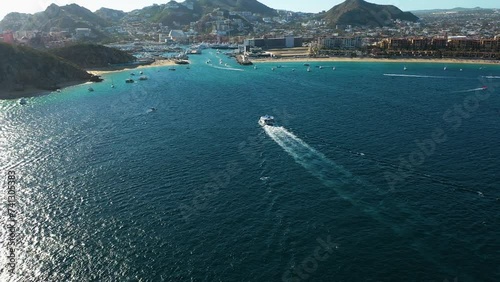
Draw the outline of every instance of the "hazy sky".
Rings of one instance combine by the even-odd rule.
[[[23,0],[0,0],[0,20],[9,12],[14,12],[35,13],[43,10],[52,3],[59,5],[63,5],[75,3],[94,11],[102,7],[117,9],[125,11],[129,11],[154,4],[161,4],[169,2],[169,0],[135,0],[133,1],[121,0]],[[392,4],[404,10],[409,10],[462,7],[469,7],[500,8],[500,1],[496,0],[400,0],[367,0],[370,2],[380,4]],[[344,1],[342,0],[260,0],[260,2],[276,9],[285,9],[294,11],[313,12],[319,12],[323,10],[327,10]]]

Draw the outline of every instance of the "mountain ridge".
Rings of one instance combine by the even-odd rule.
[[[93,33],[98,38],[105,38],[102,28],[110,26],[110,22],[87,9],[76,4],[71,4],[63,6],[59,6],[55,4],[50,4],[44,11],[33,14],[11,13],[7,15],[0,23],[0,29],[5,30],[11,30],[15,31],[22,30],[33,30],[49,32],[54,28],[61,29],[67,29],[72,32],[77,28],[91,28]]]
[[[60,6],[53,4],[49,5],[45,11],[34,14],[10,13],[0,22],[0,30],[38,30],[48,32],[52,28],[66,29],[74,33],[76,28],[91,28],[94,37],[102,39],[111,36],[105,31],[107,27],[119,25],[124,23],[137,22],[160,24],[167,26],[171,29],[180,29],[187,26],[193,22],[198,22],[208,18],[217,18],[209,15],[222,10],[222,16],[227,18],[229,13],[233,11],[248,12],[259,17],[242,17],[246,25],[240,31],[249,30],[252,21],[262,21],[262,17],[272,17],[278,15],[278,11],[267,6],[256,0],[186,0],[182,3],[172,0],[164,4],[155,4],[128,12],[106,8],[102,8],[94,12],[75,4]],[[317,14],[332,27],[339,25],[368,26],[385,26],[392,25],[395,20],[417,21],[418,17],[409,12],[404,12],[392,5],[379,5],[360,0],[348,0],[323,13]],[[201,30],[209,30],[209,27]]]
[[[330,26],[341,25],[364,26],[387,26],[392,24],[394,20],[417,21],[419,18],[410,12],[404,12],[395,6],[391,5],[379,5],[367,2],[363,0],[348,0],[335,6],[326,12],[324,19],[328,22]]]
[[[38,30],[48,32],[52,28],[68,29],[72,31],[76,28],[91,28],[94,33],[95,30],[97,37],[103,37],[103,30],[113,24],[119,24],[124,18],[129,20],[136,19],[146,20],[152,23],[160,23],[167,26],[176,27],[184,26],[201,19],[207,14],[211,13],[217,9],[232,11],[248,11],[254,14],[260,14],[263,16],[273,16],[278,14],[275,10],[263,4],[256,0],[187,0],[183,2],[177,2],[172,0],[164,4],[155,4],[128,12],[103,7],[93,13],[89,10],[76,4],[72,4],[61,6],[54,4],[49,5],[44,11],[33,14],[13,13],[9,13],[0,22],[0,30]]]

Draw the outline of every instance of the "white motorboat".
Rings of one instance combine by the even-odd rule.
[[[258,122],[261,126],[267,126],[265,125],[272,126],[274,125],[274,117],[269,115],[264,115],[266,116],[261,116]]]

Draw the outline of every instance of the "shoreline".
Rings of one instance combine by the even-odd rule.
[[[325,62],[340,62],[363,63],[413,63],[446,64],[464,64],[487,65],[496,65],[500,66],[500,60],[492,61],[493,60],[470,59],[444,59],[400,58],[395,59],[387,58],[351,58],[331,57],[325,58],[303,57],[283,57],[281,58],[251,58],[252,63],[290,63],[294,62],[298,63]],[[100,76],[107,74],[146,68],[154,67],[171,66],[176,64],[173,60],[166,59],[164,60],[157,60],[150,64],[146,65],[111,67],[85,70],[90,74]],[[12,100],[40,96],[49,94],[55,91],[33,88],[28,88],[20,91],[4,91],[0,90],[0,100]],[[89,83],[89,81],[79,80],[61,83],[59,89],[63,90],[68,87]]]
[[[56,92],[56,90],[52,90],[40,89],[33,87],[29,87],[23,90],[15,91],[4,91],[0,90],[0,100],[15,100],[23,98],[28,98],[40,96],[47,95],[51,93]],[[70,81],[58,84],[60,87],[58,89],[62,90],[68,87],[90,83],[89,81],[85,80],[76,80],[74,81]]]
[[[166,66],[175,65],[175,62],[171,60],[157,60],[151,64],[145,65],[139,65],[131,67],[130,66],[116,67],[109,67],[94,69],[86,69],[87,73],[94,75],[101,76],[106,74],[145,68]],[[30,87],[23,90],[17,91],[4,91],[0,90],[0,100],[15,100],[23,98],[27,98],[46,95],[56,91],[54,90],[47,90]],[[89,81],[83,80],[76,80],[74,81],[60,83],[58,89],[62,90],[68,87],[90,83],[94,83]]]
[[[268,63],[269,62],[285,62],[283,63],[292,62],[357,62],[362,63],[366,62],[387,63],[432,63],[455,64],[466,64],[489,65],[500,65],[500,60],[492,61],[493,60],[470,59],[437,59],[433,58],[431,59],[415,58],[417,59],[409,58],[399,58],[395,59],[387,58],[347,58],[335,57],[321,58],[307,57],[295,58],[283,57],[281,58],[251,58],[252,62]]]
[[[92,69],[87,69],[86,71],[91,74],[99,76],[106,74],[119,72],[132,70],[137,69],[142,69],[152,67],[158,67],[175,65],[175,62],[173,60],[165,59],[163,60],[155,60],[153,63],[145,65],[128,66],[112,67],[108,67]]]

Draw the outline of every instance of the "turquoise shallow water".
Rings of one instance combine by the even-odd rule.
[[[407,72],[399,63],[320,63],[311,63],[311,73],[300,63],[281,63],[281,69],[274,63],[257,63],[257,69],[242,67],[228,59],[208,50],[202,56],[193,56],[190,69],[179,65],[174,72],[165,67],[143,69],[149,80],[125,85],[130,71],[105,75],[105,82],[91,86],[96,90],[88,93],[87,85],[75,86],[57,93],[28,99],[26,107],[11,101],[0,101],[1,136],[2,202],[7,202],[7,170],[17,173],[16,275],[1,272],[1,281],[385,281],[499,281],[498,265],[500,156],[498,141],[500,129],[499,66],[454,65],[428,64],[406,64]],[[263,114],[274,114],[278,126],[262,128],[256,122]],[[2,252],[7,252],[6,207],[2,212]],[[0,260],[5,266],[6,253]]]

